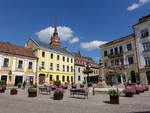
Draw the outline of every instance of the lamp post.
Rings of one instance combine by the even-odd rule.
[[[87,74],[87,87],[89,87],[89,74],[93,72],[91,69],[90,65],[89,64],[88,62],[85,66],[85,70],[82,72],[85,74]]]

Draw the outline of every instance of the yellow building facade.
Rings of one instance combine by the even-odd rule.
[[[22,47],[11,44],[10,43],[0,42],[0,75],[0,80],[6,81],[5,82],[8,86],[17,85],[19,84],[17,83],[23,83],[24,81],[28,84],[34,83],[35,82],[36,68],[36,64],[37,60],[36,56],[35,58],[31,49],[29,49]]]
[[[62,82],[70,82],[68,83],[74,82],[74,58],[71,53],[67,52],[67,50],[63,48],[60,48],[62,49],[56,47],[50,48],[49,44],[43,42],[37,41],[30,39],[28,42],[27,46],[33,49],[34,51],[35,56],[39,57],[38,58],[37,71],[37,82],[38,84],[49,83],[47,84],[54,82],[52,81],[60,80]],[[44,46],[44,47],[42,46],[43,44]]]
[[[53,35],[51,38],[51,42],[49,43],[47,43],[30,39],[29,40],[27,44],[28,49],[29,48],[32,48],[36,57],[38,57],[37,72],[37,82],[38,84],[42,84],[46,83],[48,84],[53,82],[54,81],[59,80],[63,83],[67,82],[69,83],[74,82],[74,58],[72,54],[65,48],[61,48],[60,38],[58,37],[57,28],[55,27]]]
[[[116,74],[115,78],[114,76],[113,78],[113,82],[119,84],[117,83],[122,83],[122,84],[126,81],[131,80],[132,84],[133,83],[139,82],[139,74],[137,58],[136,48],[135,43],[135,39],[134,34],[133,34],[126,36],[116,40],[114,40],[105,44],[101,45],[100,48],[102,49],[103,55],[102,53],[102,58],[104,65],[104,71],[106,77],[109,71],[114,71]]]

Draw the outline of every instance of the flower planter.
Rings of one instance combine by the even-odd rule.
[[[68,89],[68,87],[63,87],[63,89]]]
[[[137,90],[135,94],[140,94],[139,90],[138,92]]]
[[[147,89],[146,87],[145,91],[149,91],[148,87]]]
[[[63,93],[54,93],[53,99],[56,100],[62,100],[63,98]]]
[[[6,90],[6,86],[5,86],[1,88],[4,90]]]
[[[55,85],[52,85],[51,87],[53,91],[57,88],[59,88]]]
[[[144,93],[144,90],[141,90],[140,93]]]
[[[13,91],[15,90],[11,91],[10,90],[10,95],[17,95],[17,90]]]
[[[133,97],[133,93],[125,93],[125,96],[128,97]]]
[[[0,91],[0,93],[4,93],[5,91],[5,89],[1,88]]]
[[[119,96],[110,96],[110,103],[113,104],[119,104]]]
[[[36,97],[37,96],[37,92],[28,92],[28,97]]]

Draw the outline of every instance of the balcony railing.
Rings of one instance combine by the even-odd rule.
[[[116,65],[112,66],[109,66],[109,69],[124,69],[125,68],[124,65]]]
[[[129,64],[125,65],[125,68],[133,68],[137,67],[137,63],[133,64]]]
[[[122,57],[123,55],[123,53],[118,53],[120,54],[112,54],[114,55],[109,54],[108,57],[109,58]]]

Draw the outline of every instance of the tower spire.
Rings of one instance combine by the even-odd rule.
[[[60,37],[58,35],[57,27],[56,22],[55,20],[54,24],[54,28],[53,37],[52,35],[50,45],[59,47],[60,45],[61,47]]]
[[[54,31],[53,36],[54,36],[58,35],[57,26],[56,20],[54,23]]]

